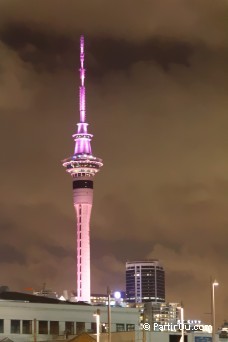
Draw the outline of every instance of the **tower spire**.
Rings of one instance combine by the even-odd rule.
[[[85,78],[84,57],[84,38],[82,35],[80,38],[80,67],[79,72],[80,70],[80,76],[81,84],[79,90],[79,103],[80,119],[80,123],[85,123],[86,115],[85,93],[85,88],[84,84]]]
[[[87,122],[86,124],[86,107],[85,92],[86,94],[85,85],[85,78],[84,57],[84,38],[82,35],[80,38],[80,70],[79,68],[80,76],[79,97],[79,107],[80,117],[79,122],[77,125],[77,133],[73,135],[75,142],[75,155],[82,154],[88,154],[86,155],[92,154],[91,143],[90,143],[93,136],[92,134],[88,134],[87,130],[88,124]]]

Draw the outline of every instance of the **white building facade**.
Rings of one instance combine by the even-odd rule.
[[[99,308],[100,312],[100,330],[105,332],[108,322],[108,307],[98,306],[70,304],[50,304],[10,301],[0,300],[0,341],[7,338],[14,342],[46,341],[58,339],[64,339],[67,333],[68,337],[74,336],[84,331],[91,333],[96,332],[96,318],[94,315]],[[111,332],[130,331],[139,331],[139,313],[138,309],[132,308],[112,308],[111,315]]]

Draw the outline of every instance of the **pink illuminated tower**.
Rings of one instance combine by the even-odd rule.
[[[85,89],[84,80],[85,82],[84,55],[84,39],[83,35],[80,39],[80,76],[79,101],[80,121],[77,125],[77,132],[73,136],[75,143],[75,148],[73,156],[63,161],[63,165],[68,173],[72,176],[73,184],[73,198],[77,221],[77,295],[78,301],[90,302],[91,289],[90,278],[90,219],[93,200],[93,178],[103,165],[102,160],[92,155],[91,144],[92,135],[87,132],[88,124],[86,121],[86,112]]]

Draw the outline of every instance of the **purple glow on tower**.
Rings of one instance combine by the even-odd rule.
[[[74,204],[77,220],[77,297],[78,301],[90,302],[91,289],[90,288],[90,218],[93,200],[93,178],[103,165],[102,160],[92,155],[91,143],[92,135],[87,132],[88,123],[85,122],[86,118],[85,86],[84,51],[84,38],[83,35],[80,39],[80,79],[81,83],[79,89],[79,103],[80,121],[77,125],[77,132],[73,136],[75,143],[75,148],[73,156],[64,160],[63,165],[68,173],[70,173],[73,179],[73,194]]]
[[[81,65],[80,70],[80,75],[81,85],[79,89],[79,94],[80,108],[80,122],[83,123],[85,122],[86,117],[85,98],[85,89],[84,82],[85,78],[84,59],[84,38],[85,37],[81,36],[80,41],[80,61]],[[86,133],[87,131],[87,130],[83,132]],[[85,125],[85,129],[87,128]]]
[[[75,139],[75,150],[74,154],[76,155],[81,154],[86,154],[91,155],[92,151],[90,142],[92,138],[92,135],[87,133],[87,128],[88,124],[85,122],[86,118],[86,101],[85,96],[86,92],[85,87],[85,79],[84,58],[84,38],[85,37],[81,36],[80,41],[80,78],[81,84],[79,88],[79,104],[80,118],[80,122],[76,125],[78,126],[77,131],[77,133],[73,136]]]

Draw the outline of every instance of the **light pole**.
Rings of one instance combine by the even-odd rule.
[[[108,303],[108,342],[111,342],[111,307],[110,303],[111,291],[109,287],[107,287]]]
[[[212,342],[215,342],[215,286],[218,286],[219,284],[215,279],[213,282],[211,278],[211,305],[212,321]]]
[[[184,310],[182,302],[180,307],[177,308],[180,310],[180,314],[181,330],[181,337],[180,342],[184,342]]]
[[[180,309],[181,313],[181,321],[182,325],[181,334],[181,342],[184,342],[184,310],[183,305]]]
[[[100,342],[100,309],[97,309],[96,313],[94,315],[96,318],[96,328],[97,342]]]

